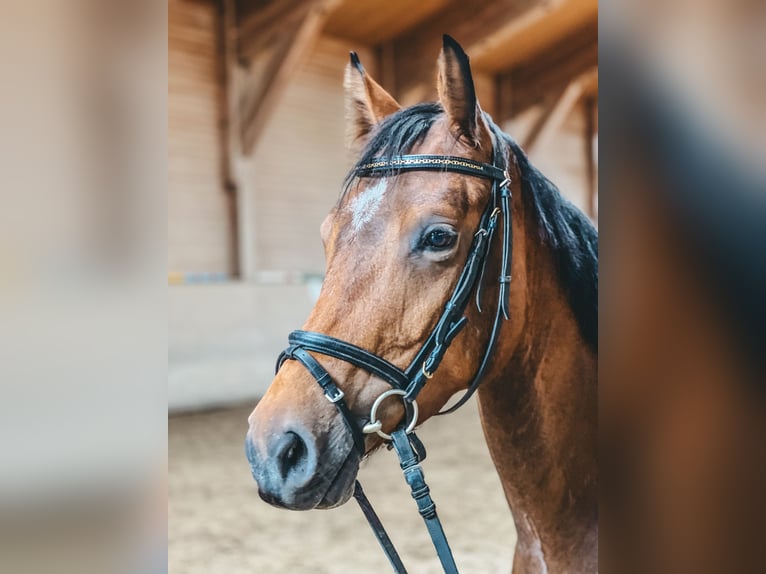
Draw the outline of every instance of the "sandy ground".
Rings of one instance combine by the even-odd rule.
[[[272,508],[260,500],[243,451],[243,439],[251,406],[215,412],[174,417],[169,420],[169,573],[174,574],[305,574],[386,573],[392,571],[354,500],[338,509],[294,512]],[[429,450],[423,467],[461,573],[509,573],[516,534],[499,482],[485,446],[474,401],[468,405],[453,415],[429,420],[419,434]],[[424,526],[400,472],[394,452],[382,450],[364,464],[359,475],[366,492],[379,513],[411,574],[426,574],[442,572]]]

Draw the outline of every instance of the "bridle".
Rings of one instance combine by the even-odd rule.
[[[414,171],[452,172],[492,180],[492,188],[490,198],[483,212],[465,264],[454,289],[436,325],[408,367],[403,370],[384,359],[355,345],[321,333],[297,330],[289,335],[289,346],[279,355],[276,370],[288,359],[296,360],[302,364],[321,387],[327,399],[337,408],[350,432],[357,450],[365,456],[365,434],[375,433],[391,442],[398,455],[403,473],[425,523],[445,572],[457,574],[457,568],[419,463],[425,459],[426,454],[422,443],[414,433],[418,415],[416,399],[420,391],[438,368],[449,346],[468,321],[464,314],[473,291],[480,312],[480,293],[489,250],[496,229],[498,216],[502,214],[503,234],[500,286],[496,314],[489,340],[480,365],[466,391],[457,403],[439,414],[449,414],[462,406],[478,388],[492,355],[503,318],[509,319],[510,268],[512,249],[511,202],[511,180],[497,130],[493,125],[495,143],[490,164],[459,157],[434,155],[403,155],[390,158],[380,158],[355,168],[354,175],[361,178],[373,178]],[[309,351],[336,358],[349,363],[388,383],[393,388],[380,395],[372,405],[369,422],[362,427],[346,403],[343,392],[328,373]],[[356,480],[354,495],[396,574],[406,574],[406,570],[390,539],[364,493],[360,483]],[[384,399],[393,395],[401,396],[405,409],[405,418],[390,435],[383,433],[377,410]]]
[[[288,359],[296,360],[302,364],[321,387],[327,399],[337,408],[350,432],[357,450],[365,456],[365,434],[376,433],[384,439],[390,441],[397,453],[403,473],[427,527],[445,572],[457,574],[457,568],[419,464],[426,456],[424,446],[414,432],[418,416],[417,395],[438,368],[449,346],[468,321],[465,312],[473,291],[480,312],[480,294],[489,251],[496,229],[498,216],[502,215],[503,236],[500,284],[496,314],[488,343],[480,365],[466,391],[457,403],[439,414],[452,413],[465,403],[477,389],[490,361],[502,321],[509,318],[510,269],[512,249],[511,202],[511,180],[499,130],[491,123],[495,142],[492,153],[493,163],[488,164],[461,157],[434,155],[403,155],[390,158],[379,158],[355,168],[354,175],[360,178],[374,178],[414,171],[452,172],[492,180],[492,188],[490,198],[483,212],[465,264],[454,289],[436,325],[408,367],[403,370],[384,359],[355,345],[321,333],[297,330],[289,335],[289,346],[279,355],[276,370]],[[372,405],[369,421],[362,426],[346,404],[343,392],[311,352],[332,357],[349,363],[388,383],[392,388],[379,396]],[[394,570],[398,574],[406,574],[405,567],[363,491],[360,483],[356,480],[354,495]],[[405,408],[405,418],[390,435],[383,432],[381,422],[377,417],[377,410],[386,397],[400,395]]]

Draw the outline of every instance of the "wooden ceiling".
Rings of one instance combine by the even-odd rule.
[[[507,70],[542,53],[576,31],[598,22],[598,0],[557,0],[541,3],[529,10],[520,17],[512,20],[504,28],[498,39],[492,45],[479,45],[472,55],[472,65],[481,71],[495,73]]]
[[[380,44],[398,36],[448,8],[455,0],[420,0],[416,2],[409,0],[345,0],[330,17],[325,27],[326,33],[367,46]]]
[[[384,87],[404,103],[434,97],[434,62],[441,46],[441,36],[446,33],[456,38],[469,54],[477,82],[490,90],[492,96],[482,98],[497,115],[509,117],[565,88],[567,84],[583,75],[596,71],[589,93],[597,95],[598,29],[598,0],[420,0],[416,2],[409,0],[217,0],[237,3],[238,53],[243,62],[251,62],[261,54],[280,46],[285,54],[289,54],[289,43],[297,44],[301,37],[315,37],[320,33],[340,38],[359,49],[370,48],[378,60],[368,64]],[[310,53],[310,42],[306,41],[292,52]],[[312,22],[310,33],[306,33],[306,22]]]
[[[407,39],[422,38],[422,43],[439,42],[442,33],[451,34],[466,47],[471,57],[474,68],[480,72],[493,73],[503,72],[541,53],[574,31],[596,22],[598,17],[598,0],[418,0],[340,0],[335,3],[324,25],[324,33],[347,40],[362,47],[374,47]],[[249,35],[255,33],[254,26],[248,24],[248,20],[273,25],[281,13],[289,17],[317,0],[237,0],[239,17]],[[416,58],[418,54],[408,54]]]

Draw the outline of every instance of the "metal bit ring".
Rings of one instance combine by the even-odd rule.
[[[372,406],[370,414],[370,422],[364,426],[362,431],[365,435],[375,433],[385,440],[391,440],[391,435],[382,431],[382,423],[377,417],[377,411],[384,400],[390,396],[398,395],[402,397],[406,396],[406,391],[399,389],[390,389],[377,397]],[[412,418],[404,431],[408,434],[412,432],[417,424],[418,416],[418,407],[417,403],[414,399],[410,404],[412,405]],[[405,404],[405,414],[407,409]]]

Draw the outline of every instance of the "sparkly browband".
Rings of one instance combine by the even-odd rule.
[[[506,179],[506,173],[493,165],[455,156],[449,156],[416,154],[395,156],[390,159],[377,159],[371,162],[357,166],[354,171],[355,175],[359,177],[368,177],[381,176],[404,171],[444,171],[455,172],[471,176],[495,179],[502,181]]]

